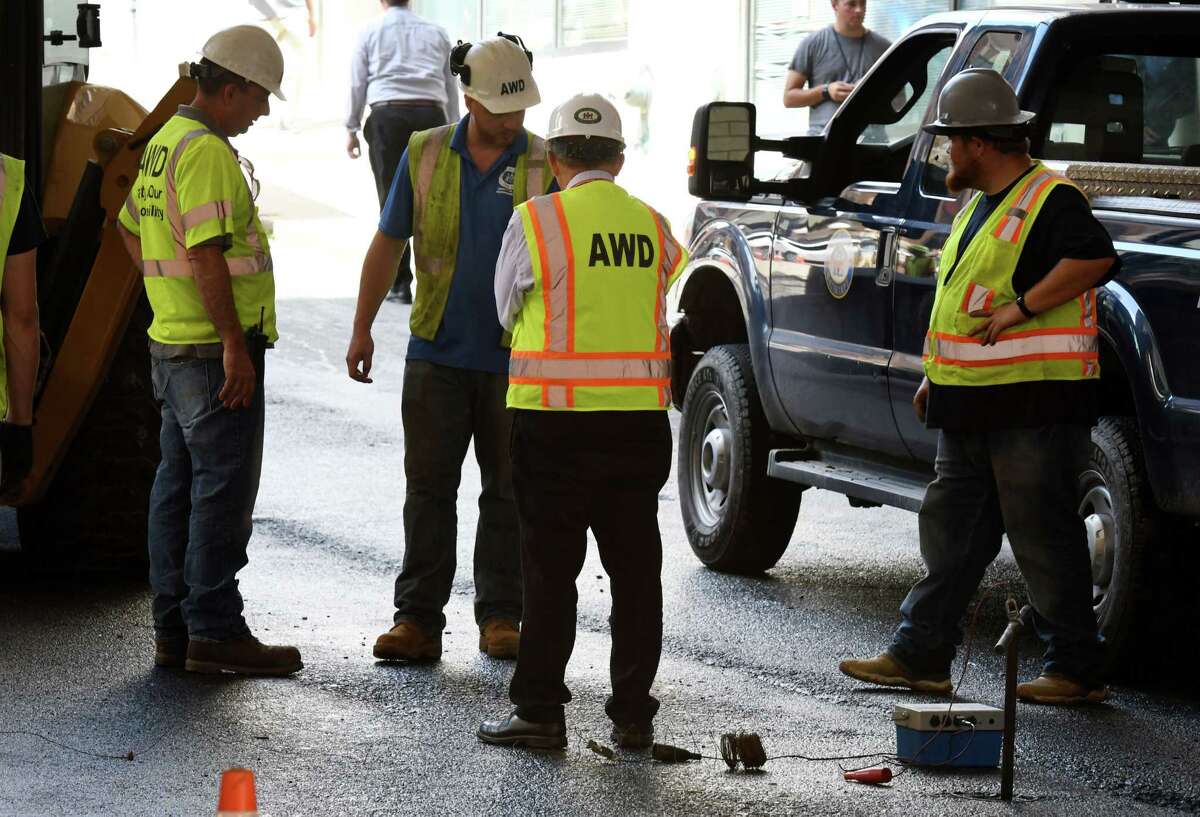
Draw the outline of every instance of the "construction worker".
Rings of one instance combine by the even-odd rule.
[[[0,349],[0,434],[0,497],[12,493],[31,470],[33,451],[33,394],[39,362],[40,340],[36,280],[36,250],[47,238],[33,193],[26,184],[24,161],[0,153],[0,256],[5,259],[0,274],[0,330],[3,336],[3,345]]]
[[[396,582],[394,626],[374,643],[373,656],[386,660],[427,661],[440,659],[445,615],[456,567],[457,491],[468,446],[473,442],[482,482],[474,553],[475,619],[480,628],[479,649],[494,658],[516,658],[522,610],[517,519],[513,503],[509,451],[511,416],[504,404],[509,345],[496,318],[492,285],[501,238],[514,206],[546,190],[553,181],[541,139],[523,129],[524,111],[541,100],[532,72],[532,56],[514,35],[501,35],[474,45],[460,42],[451,52],[450,65],[466,98],[467,114],[457,123],[413,134],[401,161],[376,234],[365,259],[347,361],[349,377],[370,384],[374,350],[371,326],[392,282],[409,236],[413,238],[417,288],[410,316],[410,333],[403,379],[402,416],[405,445],[404,560]]]
[[[267,239],[230,137],[243,133],[269,110],[269,93],[279,97],[284,65],[280,48],[268,33],[254,26],[237,26],[217,33],[204,44],[202,60],[189,66],[199,88],[191,105],[182,105],[145,146],[138,176],[119,218],[128,250],[140,265],[154,318],[149,330],[152,377],[157,397],[162,401],[161,461],[151,493],[148,535],[155,635],[155,664],[198,672],[284,675],[302,668],[300,653],[293,647],[266,646],[250,635],[235,574],[245,565],[261,468],[264,414],[263,384],[265,348],[277,340],[272,263]]]
[[[614,183],[625,157],[619,112],[602,96],[590,94],[572,97],[552,113],[547,139],[553,171],[562,191],[519,206],[507,228],[496,272],[495,297],[501,323],[514,332],[507,403],[515,412],[512,445],[514,484],[520,521],[525,625],[509,696],[517,708],[507,717],[483,722],[476,734],[485,743],[565,748],[564,704],[572,699],[563,679],[576,636],[576,580],[585,561],[588,528],[595,536],[612,591],[610,674],[614,691],[606,705],[616,744],[626,749],[650,746],[658,701],[649,694],[660,659],[662,631],[661,542],[657,519],[658,494],[670,473],[672,442],[667,410],[670,406],[670,351],[664,296],[686,263],[687,253],[673,238],[665,218]]]
[[[901,604],[901,623],[888,650],[875,659],[842,661],[841,672],[870,683],[950,694],[950,667],[961,638],[960,620],[1006,533],[1029,592],[1036,631],[1046,646],[1042,675],[1016,689],[1021,700],[1053,704],[1096,703],[1107,696],[1100,678],[1102,650],[1092,609],[1090,561],[1084,524],[1078,513],[1078,477],[1087,465],[1091,427],[1097,419],[1099,375],[1095,288],[1118,271],[1112,242],[1076,186],[1030,158],[1026,133],[1034,114],[1021,111],[1012,88],[992,69],[969,69],[948,81],[938,100],[937,119],[925,130],[949,137],[950,191],[978,190],[956,218],[943,250],[924,357],[926,376],[913,401],[918,417],[940,431],[935,481],[928,487],[919,516],[921,550],[927,573]]]

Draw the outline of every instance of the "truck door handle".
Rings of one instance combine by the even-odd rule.
[[[893,227],[881,229],[878,245],[875,283],[879,287],[887,287],[892,283],[898,243],[897,229]]]

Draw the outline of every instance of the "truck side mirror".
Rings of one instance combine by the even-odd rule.
[[[688,190],[692,196],[733,201],[748,201],[753,194],[754,180],[753,176],[756,108],[752,103],[713,102],[700,107],[694,117],[688,168]]]

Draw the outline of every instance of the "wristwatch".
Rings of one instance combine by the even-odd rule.
[[[821,89],[822,99],[825,101],[831,101],[831,96],[828,84],[824,84]]]
[[[1036,317],[1036,313],[1028,308],[1025,302],[1025,294],[1023,293],[1016,298],[1015,302],[1018,308],[1026,318],[1032,319],[1032,318]]]

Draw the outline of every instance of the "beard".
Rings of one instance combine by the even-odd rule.
[[[947,188],[951,193],[956,194],[975,187],[978,179],[978,168],[976,163],[972,163],[959,166],[952,163],[945,182]]]

